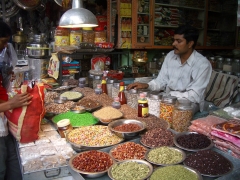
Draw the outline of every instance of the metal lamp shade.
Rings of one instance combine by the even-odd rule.
[[[72,9],[69,10],[64,13],[60,19],[59,26],[62,27],[66,28],[85,27],[94,27],[98,26],[98,22],[94,14],[88,10],[84,8],[81,7],[83,7],[82,2],[81,0],[73,0]]]

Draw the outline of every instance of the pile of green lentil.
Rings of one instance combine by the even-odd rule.
[[[53,122],[56,123],[63,119],[69,119],[72,126],[75,127],[86,126],[93,125],[97,123],[98,123],[98,119],[94,117],[91,113],[86,112],[86,113],[79,114],[75,113],[68,111],[70,112],[63,113],[58,115],[53,118]]]
[[[154,171],[150,177],[150,180],[198,180],[198,175],[193,172],[185,168],[184,166],[180,165],[175,165],[171,166],[168,166],[159,168]]]

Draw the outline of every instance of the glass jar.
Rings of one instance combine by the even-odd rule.
[[[222,57],[218,57],[220,58],[217,58],[216,67],[216,69],[221,70],[223,70],[223,65],[224,59]]]
[[[69,44],[69,30],[66,28],[57,27],[55,31],[55,36],[54,34],[55,42],[55,47],[64,46],[68,46]]]
[[[164,120],[168,122],[169,122],[170,126],[172,126],[172,115],[176,101],[177,101],[177,97],[171,96],[163,96],[161,101],[160,104],[160,115],[159,117]]]
[[[151,92],[149,95],[149,97],[147,97],[149,108],[149,114],[156,115],[154,116],[159,117],[160,113],[160,104],[162,96],[163,95],[159,94],[159,92]]]
[[[240,72],[240,59],[234,59],[233,63],[232,64],[232,72],[236,73]]]
[[[112,93],[112,97],[117,97],[119,93],[119,91],[120,83],[116,83],[118,82],[114,83],[113,82]]]
[[[93,83],[94,75],[93,74],[89,74],[88,79],[88,83],[90,88],[93,88]]]
[[[212,69],[216,69],[217,67],[217,62],[215,58],[216,57],[210,57],[209,60],[211,64],[212,68]]]
[[[70,45],[77,46],[82,42],[82,32],[80,28],[72,28],[70,31]]]
[[[114,102],[112,103],[112,107],[118,109],[122,108],[121,107],[121,103],[119,101],[119,97],[114,97]]]
[[[148,117],[149,113],[149,111],[148,102],[145,94],[144,93],[140,93],[138,101],[138,117]]]
[[[95,94],[100,95],[98,94],[102,94],[102,87],[101,89],[102,85],[101,84],[97,84],[97,87],[94,89],[95,93]]]
[[[68,119],[62,119],[64,120],[59,120],[61,121],[57,122],[58,131],[61,137],[61,138],[65,138],[67,133],[71,131],[73,129],[71,123],[70,125],[70,120]]]
[[[90,43],[94,43],[95,39],[95,34],[92,28],[88,27],[84,27],[82,31],[82,42]]]
[[[107,89],[108,95],[109,97],[113,97],[112,94],[113,83],[117,80],[113,79],[108,79],[107,82]]]
[[[183,132],[188,131],[188,127],[190,126],[193,115],[193,109],[189,100],[188,102],[182,103],[177,103],[179,104],[175,106],[173,111],[172,126],[173,129],[178,132]]]
[[[93,81],[93,89],[97,88],[97,84],[101,84],[101,76],[99,76],[95,75]]]
[[[138,91],[135,89],[131,89],[126,93],[127,97],[127,105],[128,105],[133,108],[136,109],[138,108]]]
[[[230,58],[226,58],[223,65],[223,71],[227,72],[231,72],[232,70],[232,59]]]

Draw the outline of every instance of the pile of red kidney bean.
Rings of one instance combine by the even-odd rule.
[[[134,132],[142,129],[141,128],[139,125],[132,123],[127,123],[129,124],[124,124],[114,127],[113,129],[117,131],[126,132]]]

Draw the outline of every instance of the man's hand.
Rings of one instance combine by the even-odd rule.
[[[29,93],[23,93],[21,94],[17,94],[12,98],[8,100],[8,102],[12,110],[13,109],[19,107],[26,106],[30,104],[31,103],[30,99],[31,101],[32,97]]]
[[[150,86],[146,83],[142,83],[136,82],[134,83],[133,83],[127,86],[127,90],[134,89],[132,88],[137,89],[146,89]]]

